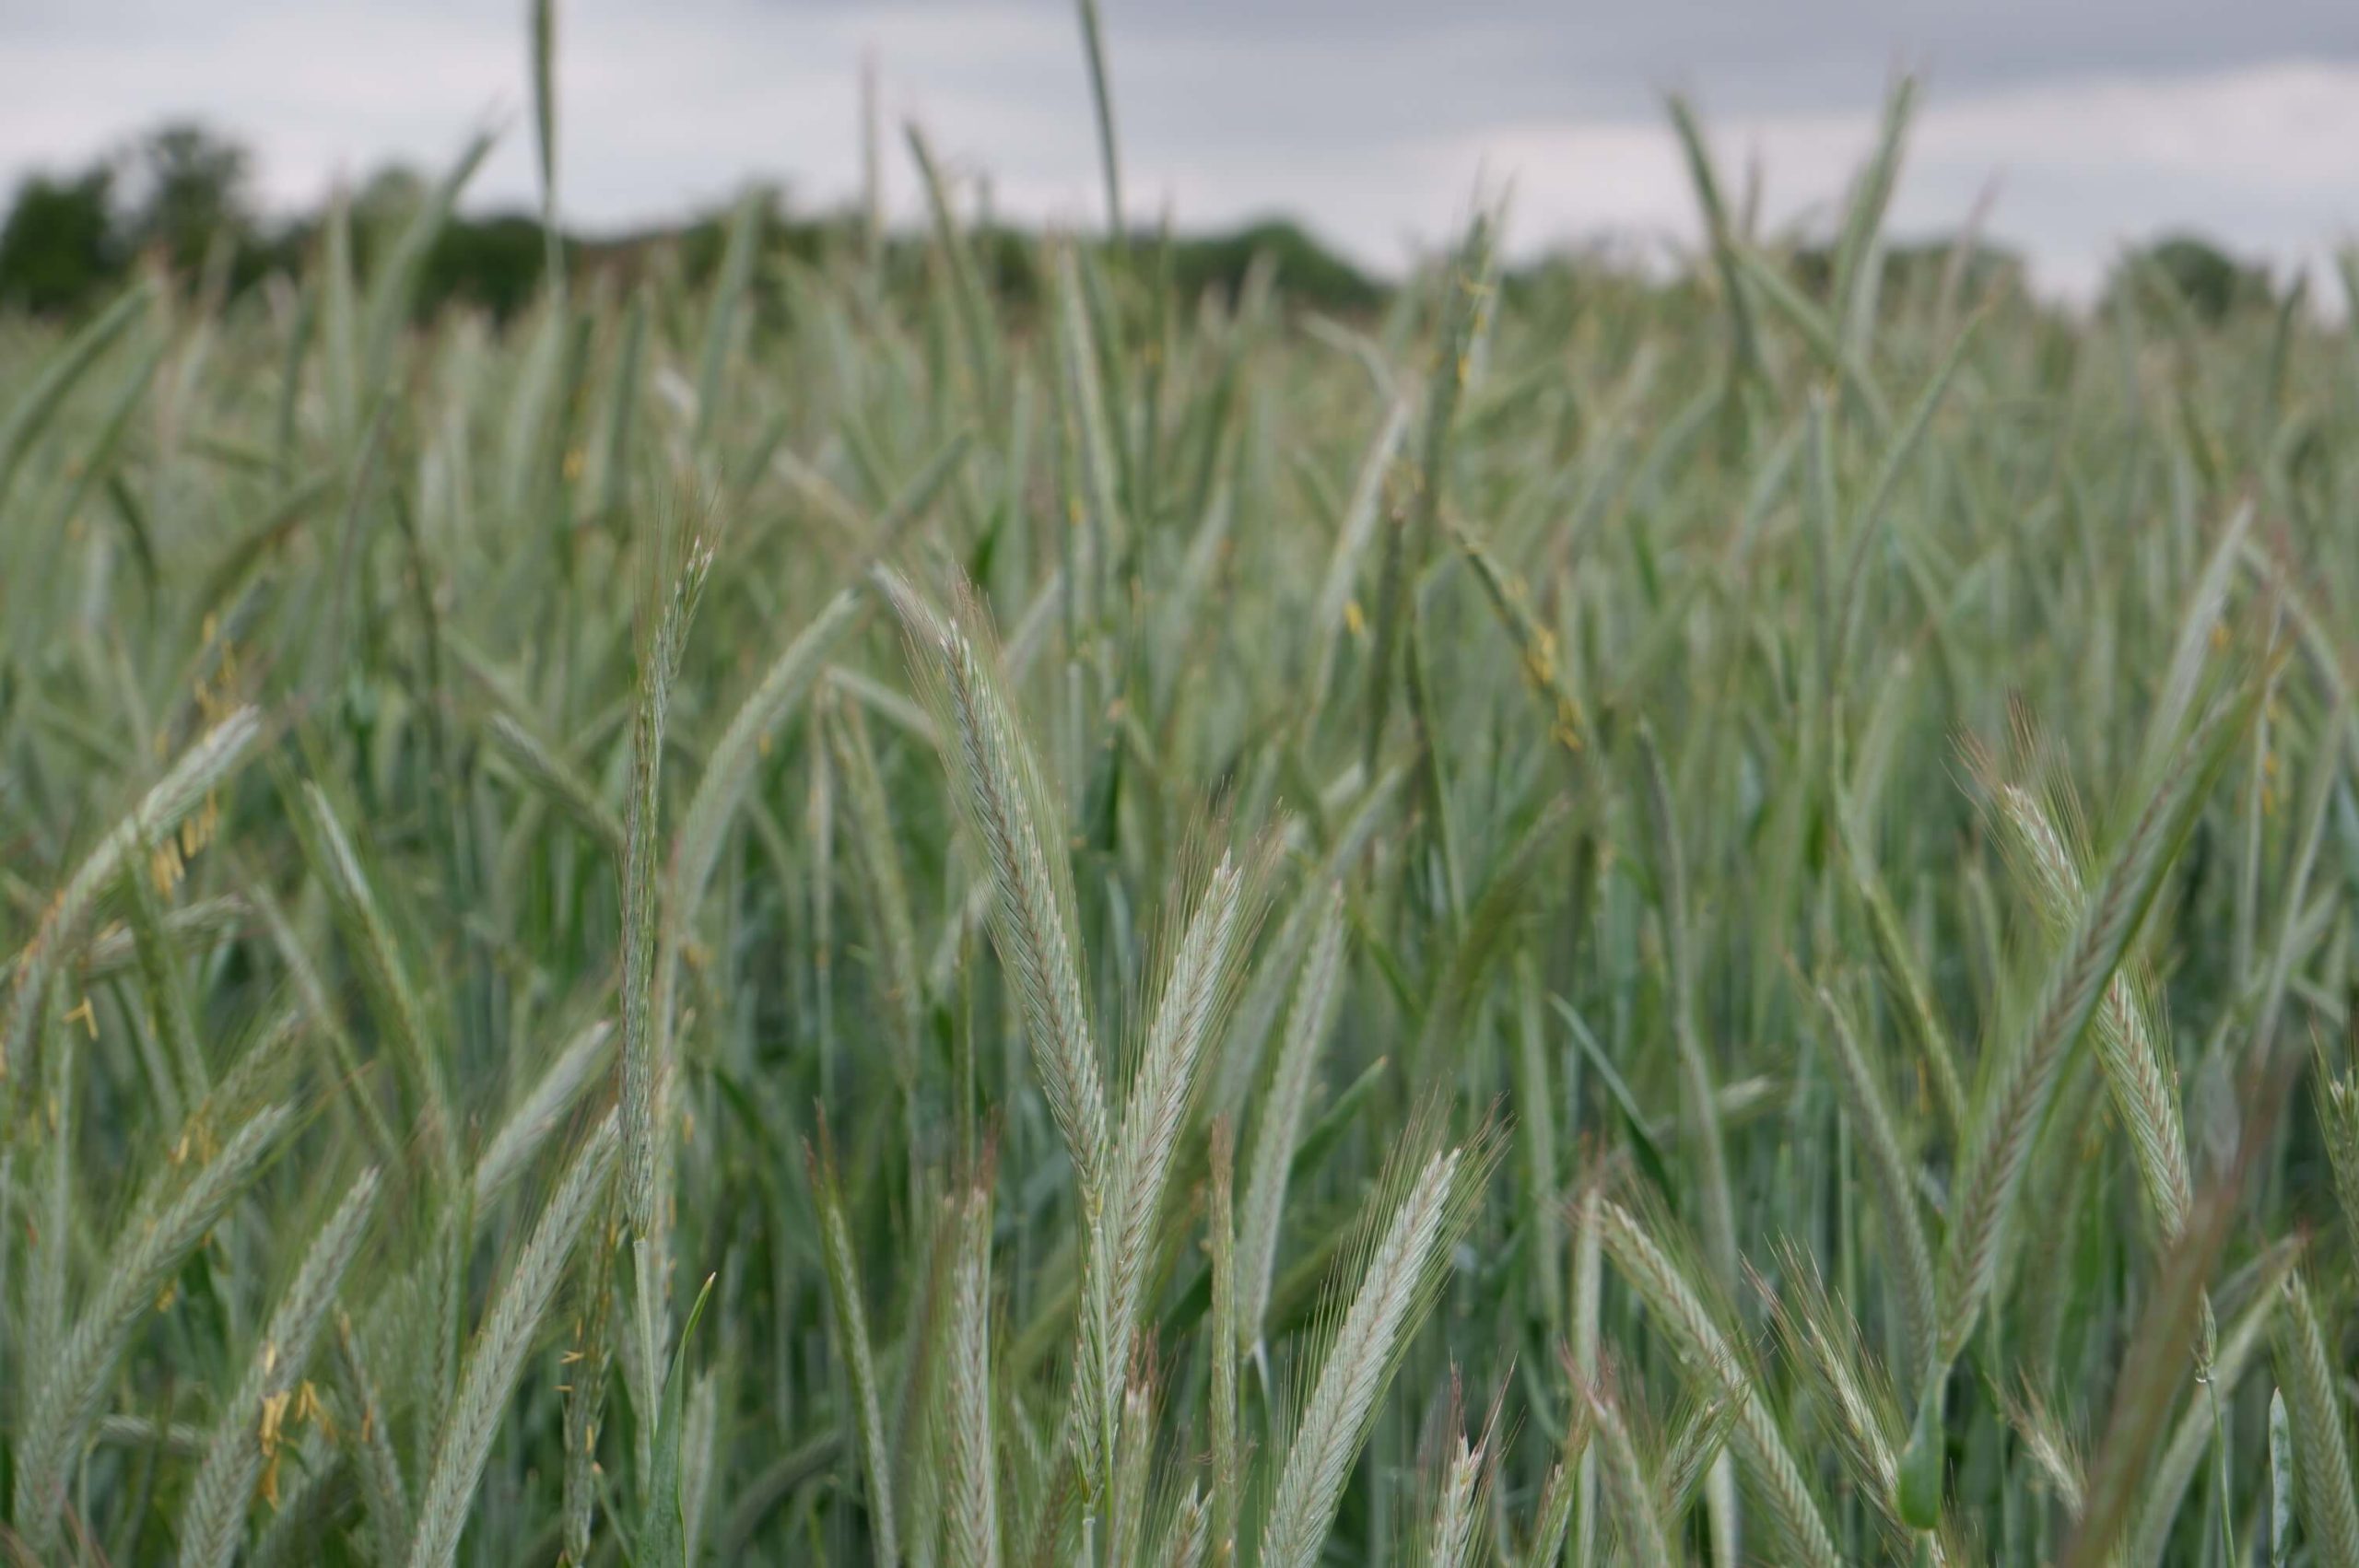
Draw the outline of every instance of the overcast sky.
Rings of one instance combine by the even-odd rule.
[[[1880,96],[1896,67],[1918,69],[1928,88],[1894,215],[1903,233],[1953,227],[1990,191],[1989,232],[2029,252],[2043,287],[2084,296],[2119,244],[2190,225],[2282,268],[2316,261],[2359,230],[2359,0],[1102,0],[1133,216],[1203,227],[1286,211],[1369,264],[1390,269],[1453,229],[1480,188],[1507,187],[1517,249],[1612,234],[1657,250],[1692,237],[1695,216],[1660,107],[1668,88],[1696,95],[1732,178],[1757,158],[1771,218],[1824,221],[1872,136]],[[569,221],[604,229],[666,218],[726,197],[747,178],[779,179],[804,206],[840,201],[858,187],[860,61],[873,53],[888,127],[913,117],[961,173],[988,173],[1002,213],[1079,224],[1098,219],[1095,144],[1078,32],[1065,0],[560,0],[561,189]],[[474,189],[476,208],[533,202],[523,5],[442,0],[0,0],[0,181],[82,162],[163,116],[196,114],[254,147],[263,199],[292,209],[392,158],[436,166],[487,121],[507,131]],[[887,199],[898,213],[913,205],[914,181],[896,135],[888,140]]]

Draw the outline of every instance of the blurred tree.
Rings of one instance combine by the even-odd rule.
[[[176,271],[192,274],[204,266],[217,243],[239,248],[251,242],[254,229],[249,205],[250,155],[244,147],[194,123],[170,123],[139,139],[131,158],[135,199],[127,227],[135,246],[157,249]]]
[[[1225,234],[1174,240],[1171,257],[1172,279],[1184,298],[1215,289],[1234,299],[1257,261],[1273,270],[1273,284],[1281,294],[1317,310],[1347,313],[1375,309],[1385,297],[1381,287],[1294,222],[1282,219],[1258,221]]]
[[[0,307],[65,314],[88,308],[144,250],[188,280],[234,295],[274,271],[298,271],[317,243],[322,217],[316,211],[264,226],[253,212],[252,154],[236,141],[193,121],[167,123],[129,142],[112,158],[76,176],[35,177],[23,184],[0,235]],[[1183,298],[1212,292],[1234,298],[1258,269],[1284,301],[1345,315],[1379,309],[1390,289],[1292,222],[1273,219],[1211,235],[1136,236],[1135,254],[1166,267]],[[433,239],[418,277],[413,313],[422,321],[452,303],[483,309],[504,322],[529,305],[546,268],[546,247],[535,218],[507,214],[452,217]],[[722,260],[741,205],[734,202],[675,224],[593,240],[568,237],[564,248],[585,267],[631,279],[656,265],[694,290],[708,286]],[[832,255],[867,253],[856,213],[796,214],[780,187],[756,189],[754,298],[761,321],[776,322],[781,308],[776,263],[824,265]],[[381,263],[431,194],[427,180],[411,168],[393,164],[372,173],[349,198],[355,259],[364,273]],[[1035,309],[1041,294],[1039,234],[992,218],[986,213],[968,227],[966,238],[984,285],[1009,310]],[[886,246],[886,275],[893,287],[916,287],[926,275],[933,240],[922,232],[894,237]]]
[[[2170,288],[2197,320],[2214,325],[2242,308],[2273,306],[2274,291],[2266,270],[2246,264],[2204,238],[2184,233],[2168,235],[2148,246],[2127,254],[2108,286],[2109,290],[2140,287]]]
[[[548,257],[539,217],[511,213],[479,219],[454,218],[441,228],[428,253],[418,286],[417,313],[424,318],[449,302],[459,301],[480,307],[502,322],[526,307],[539,287]]]
[[[1892,245],[1886,249],[1886,294],[1895,295],[1932,291],[1948,285],[1954,271],[1955,285],[1969,300],[2000,290],[2021,290],[2028,270],[2023,254],[2009,247],[1977,238],[1966,238],[1966,250],[1960,252],[1961,236],[1935,235],[1920,240]]]
[[[390,165],[370,175],[351,200],[350,216],[355,240],[363,262],[391,248],[428,200],[431,192],[425,177],[407,166]]]
[[[111,210],[112,171],[101,164],[71,177],[33,176],[21,183],[5,225],[0,227],[0,304],[42,313],[64,313],[81,308],[123,272],[124,257]]]
[[[1969,235],[1936,233],[1916,240],[1889,242],[1884,247],[1880,298],[1890,308],[1905,308],[1912,301],[1929,300],[1944,288],[1954,287],[1962,298],[1974,300],[1997,290],[2020,290],[2027,274],[2023,255],[2010,248]],[[1806,297],[1826,303],[1833,288],[1835,252],[1830,244],[1806,244],[1794,249],[1789,263],[1790,275]]]

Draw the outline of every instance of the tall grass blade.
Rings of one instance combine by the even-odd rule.
[[[1105,195],[1108,235],[1119,244],[1126,236],[1126,227],[1110,84],[1099,8],[1097,0],[1077,0],[1096,121]]]

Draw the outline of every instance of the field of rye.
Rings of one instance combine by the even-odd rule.
[[[2359,1117],[2348,1046],[2359,848],[2359,347],[2300,300],[2207,318],[2156,277],[2068,314],[1967,263],[1888,266],[1883,226],[1910,107],[1903,88],[1813,269],[1749,222],[1678,108],[1708,242],[1670,280],[1589,266],[1503,275],[1488,215],[1366,319],[1323,318],[1263,270],[1233,294],[1180,297],[1151,238],[1045,237],[1020,298],[968,241],[967,186],[910,135],[932,228],[780,255],[750,203],[719,262],[554,276],[522,320],[412,319],[419,261],[468,164],[366,266],[336,217],[301,271],[227,298],[158,274],[82,322],[0,322],[0,1561],[11,1564],[2359,1564],[2350,1422]]]

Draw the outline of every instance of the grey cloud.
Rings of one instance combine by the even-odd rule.
[[[1280,146],[1378,156],[1405,142],[1533,118],[1629,119],[1655,115],[1667,89],[1692,91],[1713,115],[1816,112],[1869,102],[1898,66],[1920,72],[1937,96],[1955,97],[2087,75],[2209,72],[2291,58],[2359,60],[2359,6],[2349,0],[1662,0],[1656,4],[1571,5],[1538,0],[1462,0],[1455,5],[1385,0],[1103,0],[1122,131],[1143,156]],[[1025,0],[984,8],[958,0],[921,0],[883,7],[814,0],[764,0],[778,18],[828,16],[856,26],[889,16],[902,37],[991,10],[1069,35],[1027,80],[998,83],[1010,95],[1078,95],[1079,46],[1064,0]]]
[[[2339,0],[1665,0],[1638,4],[1567,4],[1561,0],[1104,0],[1101,9],[1120,75],[1149,80],[1161,74],[1166,55],[1215,53],[1250,76],[1258,54],[1285,63],[1297,92],[1342,115],[1423,107],[1362,88],[1361,72],[1385,69],[1375,88],[1476,89],[1489,112],[1627,112],[1666,86],[1694,84],[1731,112],[1788,111],[1827,107],[1830,87],[1848,94],[1860,72],[1879,72],[1898,59],[1929,71],[1951,91],[1976,91],[2081,73],[2215,70],[2288,57],[2359,58],[2359,6]],[[779,14],[874,15],[878,7],[848,0],[765,0]],[[910,0],[886,8],[905,15],[971,15],[973,0]],[[1062,0],[1017,0],[1007,7],[1065,22],[1074,9]]]
[[[1879,92],[1897,64],[1923,70],[1931,90],[1895,216],[1904,227],[1954,224],[1996,170],[2005,176],[1994,225],[2078,285],[2097,275],[2112,244],[2171,223],[2196,223],[2280,255],[2312,255],[2359,216],[2359,183],[2342,150],[2359,142],[2359,6],[2347,1],[1908,0],[1658,0],[1609,6],[1521,0],[1104,0],[1134,216],[1171,208],[1183,226],[1286,210],[1381,266],[1462,219],[1477,176],[1515,181],[1519,232],[1528,244],[1611,230],[1658,237],[1688,232],[1694,215],[1660,111],[1665,88],[1696,91],[1725,154],[1766,158],[1773,214],[1824,211],[1865,148]],[[560,0],[563,181],[569,216],[604,228],[669,218],[757,175],[781,178],[803,201],[838,200],[857,181],[856,79],[864,51],[881,60],[886,113],[921,121],[955,168],[989,174],[1006,213],[1095,222],[1096,158],[1078,33],[1068,0]],[[194,111],[256,144],[270,200],[291,206],[389,158],[436,165],[486,113],[504,114],[512,131],[475,184],[478,204],[529,203],[522,6],[516,0],[0,0],[0,184],[32,165],[73,162],[163,114]],[[913,185],[896,146],[888,189],[899,211],[913,209]]]

